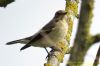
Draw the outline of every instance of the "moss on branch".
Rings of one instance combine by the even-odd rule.
[[[90,28],[92,21],[91,21],[93,16],[93,12],[92,14],[94,4],[94,0],[82,0],[81,8],[79,20],[78,28],[76,36],[74,43],[74,46],[72,47],[71,54],[69,60],[67,64],[67,66],[81,66],[82,62],[83,64],[84,57],[87,51],[92,44],[100,41],[100,34],[98,34],[94,36],[93,37],[90,33]]]

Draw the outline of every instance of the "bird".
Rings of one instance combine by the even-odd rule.
[[[58,46],[57,48],[57,44],[62,40],[66,40],[65,39],[68,29],[68,25],[67,21],[68,23],[68,18],[66,14],[68,13],[64,10],[58,10],[55,14],[53,18],[44,26],[36,33],[34,35],[24,38],[12,41],[6,43],[7,45],[18,44],[18,43],[25,44],[20,50],[23,50],[31,46],[45,48],[47,52],[47,49],[46,48],[48,47],[55,50],[60,50]]]

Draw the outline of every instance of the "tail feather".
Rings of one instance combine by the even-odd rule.
[[[32,45],[27,44],[20,49],[21,50],[23,50],[31,46]]]
[[[12,41],[5,44],[8,45],[15,44],[21,42],[18,40],[14,40],[16,41]]]

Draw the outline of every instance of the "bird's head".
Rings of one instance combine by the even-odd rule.
[[[57,18],[65,16],[67,13],[67,12],[63,10],[60,10],[55,13],[55,18]]]

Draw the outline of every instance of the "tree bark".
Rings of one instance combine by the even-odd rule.
[[[78,28],[76,36],[74,43],[74,46],[72,47],[71,54],[69,60],[67,64],[67,66],[79,66],[83,63],[84,59],[84,57],[86,53],[90,46],[94,44],[95,43],[100,41],[100,34],[98,34],[94,36],[93,37],[90,33],[90,28],[92,21],[91,20],[93,16],[92,12],[94,4],[94,0],[82,0],[81,8],[79,20]]]
[[[99,62],[100,54],[100,45],[95,59],[95,60],[93,64],[93,66],[98,66]]]

